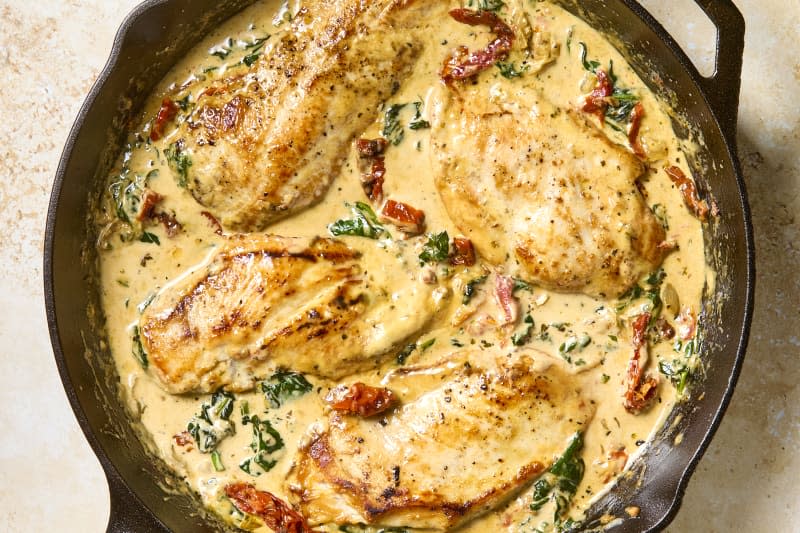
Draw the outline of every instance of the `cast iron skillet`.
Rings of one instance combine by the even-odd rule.
[[[47,221],[44,258],[44,283],[49,332],[64,387],[80,424],[107,475],[111,497],[108,531],[181,531],[204,532],[226,529],[212,516],[205,516],[198,498],[176,489],[182,486],[142,444],[132,429],[131,416],[118,399],[116,374],[104,336],[103,319],[98,296],[95,232],[88,220],[88,211],[101,194],[103,181],[125,138],[125,129],[153,87],[185,52],[210,30],[254,0],[148,0],[132,12],[119,30],[107,65],[86,100],[68,138],[55,178]],[[702,140],[702,150],[690,161],[702,190],[715,198],[720,214],[706,229],[707,258],[718,273],[717,286],[706,294],[706,308],[701,317],[705,334],[702,357],[708,366],[705,378],[694,385],[691,401],[679,405],[647,450],[633,466],[634,477],[624,479],[589,512],[587,523],[594,526],[605,512],[624,518],[611,529],[616,532],[653,531],[665,527],[677,512],[689,477],[715,431],[731,397],[744,355],[752,310],[754,274],[754,248],[749,210],[736,152],[736,128],[745,23],[731,0],[696,0],[718,29],[716,74],[703,78],[665,30],[634,0],[560,0],[569,9],[603,31],[629,59],[646,84],[675,106],[675,127],[680,136]],[[638,518],[629,518],[623,510],[629,505],[641,508]],[[673,445],[679,433],[683,443]]]

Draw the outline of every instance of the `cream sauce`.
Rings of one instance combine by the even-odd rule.
[[[241,480],[288,500],[284,483],[296,449],[310,428],[325,418],[324,396],[336,383],[309,378],[315,389],[272,409],[260,391],[238,394],[232,417],[237,433],[223,440],[218,448],[225,471],[216,471],[208,454],[202,454],[193,446],[180,446],[174,440],[209,397],[167,394],[132,354],[131,336],[142,306],[154,293],[205,262],[222,241],[194,199],[172,179],[163,154],[172,140],[169,127],[163,140],[136,145],[120,160],[135,173],[158,172],[149,178],[148,187],[165,197],[159,208],[175,214],[184,230],[170,239],[159,225],[144,228],[159,239],[161,245],[122,238],[132,231],[116,221],[111,206],[99,214],[103,299],[111,348],[122,383],[121,391],[158,453],[208,505],[239,525],[247,526],[249,520],[233,510],[222,489],[230,481]],[[662,376],[655,407],[636,416],[622,408],[622,386],[631,352],[631,333],[620,326],[620,319],[637,315],[648,302],[642,298],[617,313],[618,301],[604,301],[580,295],[559,293],[535,288],[519,293],[523,314],[532,316],[536,325],[527,346],[543,353],[556,364],[565,365],[597,411],[583,437],[586,473],[576,493],[570,515],[575,517],[612,484],[626,463],[608,455],[624,448],[629,463],[659,427],[676,402],[675,388]],[[525,4],[533,27],[550,34],[560,46],[555,62],[540,71],[507,81],[493,68],[498,84],[527,83],[539,89],[557,106],[573,110],[591,82],[581,63],[579,43],[585,42],[590,60],[612,61],[620,83],[638,94],[647,112],[642,125],[641,140],[649,155],[649,171],[641,181],[648,206],[662,205],[669,223],[668,236],[678,247],[664,260],[665,282],[673,286],[681,305],[699,311],[703,287],[714,280],[704,261],[701,224],[689,214],[678,192],[661,169],[674,164],[691,175],[665,109],[609,43],[585,23],[547,1]],[[250,51],[245,44],[282,30],[273,23],[282,3],[265,0],[220,26],[166,76],[142,112],[140,135],[144,138],[165,94],[185,96],[179,87],[202,76],[216,78]],[[431,176],[429,129],[405,130],[404,142],[387,150],[385,189],[395,198],[424,211],[428,231],[458,235],[439,198]],[[472,336],[458,325],[463,286],[484,272],[481,263],[469,269],[436,268],[440,283],[451,287],[447,308],[420,338],[419,346],[435,338],[429,349],[413,351],[406,364],[435,360],[453,351],[453,342],[479,347],[508,342],[508,332]],[[434,104],[442,61],[457,43],[475,49],[487,41],[486,31],[445,20],[438,34],[430,36],[413,77],[401,86],[389,103],[422,101],[423,119]],[[354,149],[341,175],[336,177],[323,202],[268,227],[270,234],[304,236],[328,235],[327,224],[350,215],[345,203],[363,199],[357,159]],[[270,420],[286,443],[274,456],[278,464],[268,472],[253,478],[236,465],[251,455],[251,426],[241,426],[239,408],[245,400],[250,411]],[[543,522],[553,521],[550,505],[537,512],[530,511],[531,491],[528,487],[506,506],[467,524],[465,531],[532,531]],[[647,371],[658,375],[658,361],[676,358],[671,341],[652,346]],[[383,376],[397,365],[392,356],[380,370],[346,379],[378,385]],[[491,305],[490,286],[481,285],[472,305]],[[359,237],[342,237],[356,248],[379,244]],[[362,137],[377,138],[382,122],[382,115]],[[559,353],[560,345],[578,344],[570,353],[571,365]],[[402,242],[415,256],[424,238]],[[406,125],[414,110],[407,105],[400,117]],[[625,144],[625,137],[604,128],[614,141]],[[549,337],[539,336],[542,324],[549,324]],[[674,324],[674,314],[666,309],[663,314]],[[215,52],[228,56],[223,60],[209,54]]]

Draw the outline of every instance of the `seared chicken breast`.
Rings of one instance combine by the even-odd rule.
[[[197,201],[211,211],[227,229],[239,231],[260,231],[273,221],[311,205],[323,195],[340,170],[353,138],[374,120],[382,103],[411,71],[422,45],[400,28],[418,25],[434,9],[444,10],[447,2],[414,3],[398,0],[345,0],[337,2],[305,0],[286,31],[266,41],[261,57],[251,68],[239,67],[231,75],[206,87],[197,100],[194,112],[178,127],[175,149],[192,164],[184,166],[182,180]]]
[[[361,253],[336,240],[319,238],[310,240],[258,234],[234,236],[202,267],[162,290],[142,314],[137,327],[152,370],[170,393],[211,392],[221,388],[233,391],[246,391],[278,367],[329,378],[338,378],[376,366],[390,349],[425,326],[438,308],[434,286],[421,283],[391,248],[377,248],[371,240]]]
[[[518,264],[521,276],[548,289],[613,298],[625,292],[640,276],[656,268],[663,259],[664,230],[645,203],[635,181],[643,175],[644,166],[632,153],[617,145],[575,113],[552,105],[537,91],[518,86],[498,92],[486,83],[447,93],[435,111],[432,135],[435,181],[449,216],[486,260],[499,265],[507,260]]]
[[[368,418],[332,412],[326,427],[317,429],[300,449],[286,485],[298,507],[312,525],[326,523],[363,523],[382,526],[447,529],[501,504],[541,475],[565,448],[571,436],[588,422],[594,412],[568,377],[555,367],[546,369],[527,355],[508,358],[504,352],[474,350],[457,353],[434,365],[403,368],[388,375],[381,383],[399,397],[401,405],[391,412]]]

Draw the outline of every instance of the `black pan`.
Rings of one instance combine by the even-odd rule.
[[[214,517],[206,516],[197,497],[188,494],[136,437],[130,417],[117,395],[117,377],[106,342],[97,284],[97,259],[93,243],[96,237],[87,216],[100,194],[107,172],[120,151],[127,127],[156,83],[179,58],[213,28],[253,0],[151,0],[143,3],[126,19],[116,37],[108,64],[89,94],[70,133],[55,178],[47,221],[44,258],[44,283],[49,331],[63,384],[80,425],[106,473],[112,498],[108,531],[178,531],[205,532],[225,529]],[[605,512],[624,518],[611,528],[613,532],[654,531],[665,527],[677,511],[689,478],[716,429],[730,399],[743,360],[752,310],[754,283],[754,250],[750,215],[736,152],[736,128],[745,23],[731,0],[696,0],[718,29],[716,74],[703,78],[664,29],[634,0],[561,0],[564,6],[607,34],[649,86],[675,106],[674,126],[680,137],[702,139],[702,150],[690,161],[702,191],[713,196],[721,214],[706,229],[707,258],[718,274],[717,286],[706,294],[706,308],[701,317],[705,334],[702,357],[707,366],[705,378],[694,385],[691,401],[678,405],[665,427],[631,468],[636,475],[623,479],[590,510],[587,523],[594,525]],[[624,508],[637,505],[641,510],[637,518],[627,517]],[[673,444],[680,433],[683,442]]]

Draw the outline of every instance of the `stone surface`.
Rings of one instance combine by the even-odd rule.
[[[137,0],[0,0],[0,73],[3,83],[0,111],[7,125],[0,130],[0,226],[6,230],[0,240],[0,347],[0,427],[6,432],[0,443],[0,531],[17,532],[45,531],[79,532],[104,531],[108,513],[108,495],[103,475],[73,416],[59,380],[46,333],[41,278],[42,239],[50,187],[63,143],[86,92],[105,62],[117,26]],[[795,516],[800,516],[800,495],[794,479],[800,470],[800,294],[797,272],[800,268],[800,107],[800,63],[795,48],[800,36],[800,4],[783,0],[736,0],[748,23],[739,127],[739,147],[753,208],[758,256],[758,291],[750,348],[732,404],[714,440],[689,485],[682,508],[669,532],[796,531]],[[692,0],[643,0],[643,4],[658,17],[706,73],[713,70],[714,28],[698,14]]]

